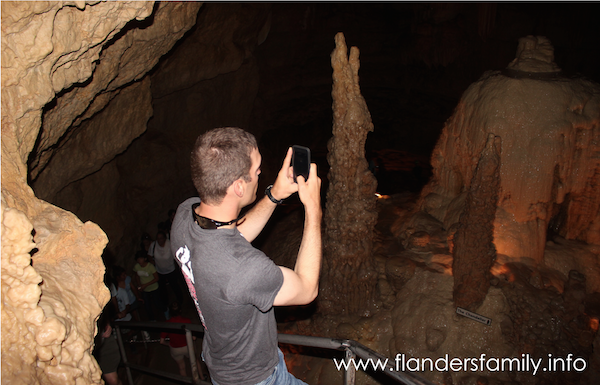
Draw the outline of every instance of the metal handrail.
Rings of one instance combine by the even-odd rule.
[[[386,375],[403,384],[408,385],[433,385],[430,381],[409,372],[396,371],[396,368],[392,365],[387,357],[353,340],[343,339],[334,339],[323,337],[307,336],[301,335],[283,334],[279,333],[278,338],[280,343],[336,350],[344,350],[346,353],[346,360],[354,359],[358,357],[365,359],[381,360],[387,362],[386,368],[383,371]],[[348,379],[348,372],[354,372],[356,367],[348,365],[349,370],[346,374],[344,383],[349,385],[354,384],[354,380]]]
[[[201,380],[196,363],[196,358],[193,341],[192,331],[204,333],[204,327],[185,323],[164,323],[153,322],[149,323],[128,321],[126,322],[120,321],[115,323],[115,328],[117,331],[117,338],[121,355],[126,371],[129,384],[133,385],[133,378],[131,373],[131,369],[143,372],[148,374],[195,385],[212,385],[209,383]],[[183,376],[134,364],[128,362],[122,339],[120,327],[127,328],[137,328],[145,330],[152,329],[158,329],[162,331],[168,330],[175,331],[185,331],[192,377]]]
[[[130,369],[132,369],[182,382],[190,383],[194,385],[211,384],[200,380],[197,367],[191,332],[204,333],[204,328],[200,325],[181,323],[151,322],[139,322],[129,321],[127,322],[116,322],[117,337],[121,354],[130,385],[134,385]],[[120,331],[120,327],[126,328],[153,329],[179,331],[183,330],[186,334],[190,363],[192,370],[192,377],[187,377],[128,363]],[[278,339],[280,343],[332,350],[344,351],[346,363],[357,358],[366,359],[381,360],[386,362],[384,373],[389,377],[404,385],[433,385],[433,383],[410,372],[396,371],[387,357],[353,340],[288,334],[278,333]],[[344,385],[354,385],[356,367],[348,364],[344,369]]]

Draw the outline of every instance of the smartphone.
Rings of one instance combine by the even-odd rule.
[[[307,180],[309,176],[311,160],[310,149],[306,147],[295,145],[291,148],[293,148],[292,160],[293,174],[294,182],[298,183],[297,182],[297,176],[301,175]]]

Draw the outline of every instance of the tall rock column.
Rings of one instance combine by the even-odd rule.
[[[490,132],[486,145],[481,155],[465,200],[465,208],[460,217],[459,226],[454,239],[453,262],[454,290],[453,294],[455,305],[475,311],[483,302],[489,289],[491,275],[490,270],[496,258],[496,249],[494,243],[494,223],[500,187],[500,177],[499,173],[500,165],[501,139]]]
[[[325,264],[321,305],[325,312],[334,312],[338,314],[355,314],[368,315],[372,308],[376,284],[376,276],[372,261],[373,233],[377,218],[375,193],[377,185],[376,179],[369,170],[364,148],[367,136],[373,129],[371,117],[365,101],[360,92],[358,72],[360,66],[359,59],[359,50],[355,47],[351,48],[349,60],[343,33],[338,33],[335,37],[336,46],[331,56],[333,71],[333,136],[328,143],[329,183],[325,216],[324,259]]]

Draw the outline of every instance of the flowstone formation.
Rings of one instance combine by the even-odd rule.
[[[599,195],[596,190],[600,181],[600,86],[584,78],[563,76],[554,61],[552,47],[546,38],[529,36],[521,39],[515,60],[507,70],[487,72],[466,90],[453,115],[447,122],[432,155],[433,177],[421,193],[415,208],[400,209],[391,230],[403,248],[389,247],[386,263],[386,285],[381,284],[384,305],[392,307],[393,338],[390,342],[390,352],[400,352],[410,357],[481,357],[518,358],[528,354],[536,360],[579,358],[579,370],[548,367],[534,375],[531,369],[505,371],[485,369],[423,373],[427,378],[442,383],[594,384],[598,382],[600,370],[598,324],[600,313],[600,288]],[[458,305],[491,319],[491,325],[483,325],[455,313]]]
[[[324,275],[320,303],[323,311],[341,314],[352,314],[369,315],[373,310],[376,279],[372,253],[373,247],[374,227],[377,219],[376,204],[376,179],[369,170],[365,155],[365,145],[367,134],[373,130],[371,117],[365,101],[360,92],[358,72],[360,66],[359,59],[359,50],[355,47],[351,47],[349,59],[343,33],[338,33],[335,37],[336,47],[330,56],[333,69],[333,136],[328,143],[329,185],[325,215],[324,258]]]
[[[542,38],[528,37],[521,40],[517,59],[511,63],[509,71],[490,71],[466,90],[452,117],[447,122],[432,156],[434,176],[422,193],[421,208],[449,228],[458,221],[464,199],[470,188],[477,162],[490,134],[500,137],[502,142],[500,174],[500,193],[494,226],[494,241],[498,254],[537,265],[543,262],[548,229],[562,237],[600,245],[600,195],[595,191],[600,182],[600,160],[597,155],[599,150],[600,120],[598,85],[583,78],[568,78],[559,76],[548,41]]]
[[[83,223],[74,215],[37,198],[27,183],[27,160],[33,148],[50,150],[39,152],[41,158],[32,160],[38,176],[52,151],[61,148],[63,134],[81,140],[102,138],[103,132],[83,133],[77,130],[80,124],[85,127],[87,118],[101,111],[110,102],[127,105],[126,99],[115,102],[120,94],[139,95],[148,85],[138,81],[194,22],[199,3],[162,3],[156,6],[154,2],[94,2],[2,2],[2,174],[1,218],[2,226],[2,382],[14,384],[96,384],[102,383],[100,369],[91,354],[96,327],[95,321],[111,296],[103,282],[104,266],[100,257],[108,239],[100,228],[92,222]],[[112,141],[106,149],[88,145],[83,152],[99,152],[98,165],[88,153],[71,160],[74,168],[100,168],[107,154],[120,150]],[[76,94],[66,102],[60,119],[44,119],[44,134],[39,136],[43,111],[56,95]],[[156,27],[138,24],[152,15],[167,22]],[[164,37],[154,51],[142,42],[146,39],[154,40],[159,35]],[[139,106],[130,105],[119,110],[122,115],[131,115]],[[78,175],[60,170],[63,182]],[[171,20],[159,16],[169,9],[175,17]],[[105,57],[108,49],[119,59],[114,61]],[[49,181],[49,189],[58,188]],[[142,25],[143,31],[135,32]],[[140,101],[135,95],[132,101]]]

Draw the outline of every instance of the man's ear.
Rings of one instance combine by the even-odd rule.
[[[237,197],[241,198],[244,196],[245,192],[245,184],[242,179],[237,179],[233,184],[233,190]]]

